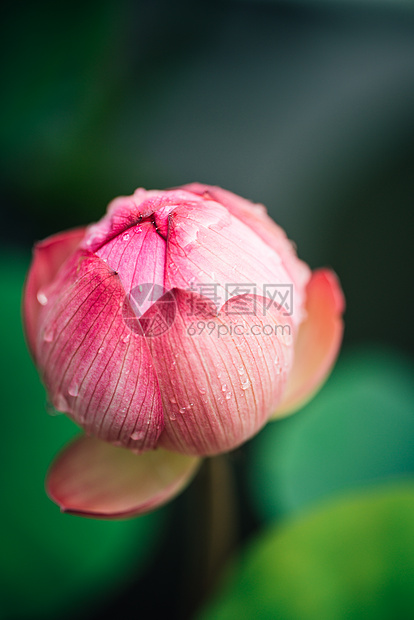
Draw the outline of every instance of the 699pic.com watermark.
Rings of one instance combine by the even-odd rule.
[[[291,332],[290,323],[283,324],[279,322],[281,317],[290,317],[293,313],[293,284],[264,284],[260,286],[254,283],[243,283],[237,282],[221,284],[217,282],[210,283],[198,282],[184,290],[185,303],[180,305],[180,312],[185,320],[187,335],[194,336],[208,335],[220,338],[227,336],[289,336]],[[134,287],[124,301],[123,310],[124,321],[133,332],[148,338],[159,337],[168,331],[176,321],[178,312],[177,297],[177,289],[167,290],[161,285],[153,283],[143,283]],[[278,315],[278,322],[272,321],[276,309]],[[251,317],[258,317],[257,322]],[[245,316],[247,321],[242,320]]]
[[[211,337],[217,337],[218,339],[230,336],[256,337],[260,336],[287,337],[291,337],[291,326],[288,324],[256,324],[254,323],[249,325],[241,323],[226,323],[222,322],[198,320],[190,323],[186,329],[187,335],[193,337],[205,334]]]

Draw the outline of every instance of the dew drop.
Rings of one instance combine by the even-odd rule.
[[[177,402],[175,398],[170,398],[170,403],[173,404],[177,404]]]
[[[182,415],[186,410],[186,407],[181,407],[179,410],[179,411]]]
[[[45,342],[51,343],[53,341],[55,334],[56,330],[56,326],[54,324],[50,324],[52,325],[47,326],[44,332],[43,338]]]
[[[279,359],[277,355],[274,360],[274,364],[278,364],[279,363]]]
[[[123,343],[125,344],[129,342],[130,338],[130,334],[128,334],[130,333],[126,334],[122,340]]]
[[[176,419],[176,414],[175,412],[171,412],[169,416],[169,418],[171,421],[175,421]]]
[[[56,409],[60,412],[69,412],[70,410],[68,403],[65,397],[62,393],[57,393],[54,399],[54,405]]]
[[[73,397],[77,397],[79,393],[79,387],[78,383],[73,383],[69,386],[68,390],[68,394]]]
[[[104,347],[100,347],[97,352],[99,354],[103,353],[104,349]]]
[[[224,382],[221,387],[221,391],[224,392],[226,392],[227,388],[227,386]]]
[[[244,372],[244,367],[242,366],[241,365],[238,369],[238,371],[239,375],[243,375],[245,371]]]
[[[200,386],[198,386],[198,390],[200,394],[206,394],[206,389],[204,387]]]
[[[227,392],[226,396],[226,400],[229,400],[231,398],[232,394],[231,392]]]
[[[123,239],[124,241],[128,241],[130,237],[130,234],[127,232],[123,234]]]
[[[145,432],[143,431],[134,431],[130,436],[130,437],[133,441],[137,441],[142,440],[145,436]]]
[[[134,230],[134,234],[135,233],[137,234],[142,232],[142,229],[140,225],[136,225],[138,226],[135,226]]]
[[[46,411],[49,415],[54,416],[60,415],[63,413],[61,412],[56,410],[52,403],[48,400],[47,400],[45,405]]]
[[[48,303],[48,299],[46,295],[40,290],[39,290],[37,294],[37,299],[39,303],[43,306],[47,304]]]
[[[250,382],[247,378],[244,382],[243,380],[241,384],[241,388],[242,390],[246,390],[248,389],[250,385]]]

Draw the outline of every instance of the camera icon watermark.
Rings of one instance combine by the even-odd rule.
[[[176,315],[177,309],[175,297],[172,291],[166,289],[161,285],[154,283],[143,283],[134,287],[126,297],[123,309],[124,321],[131,330],[141,336],[149,338],[158,337],[168,331],[174,322]]]

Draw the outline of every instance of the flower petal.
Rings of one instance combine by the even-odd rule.
[[[54,235],[35,245],[33,260],[26,280],[23,301],[23,310],[26,339],[31,353],[35,360],[35,344],[37,333],[37,321],[42,305],[46,299],[42,289],[50,284],[64,262],[75,250],[79,245],[85,233],[86,228],[79,228]]]
[[[342,316],[345,306],[343,294],[338,280],[333,271],[326,269],[321,269],[314,272],[307,288],[307,300],[306,305],[307,317],[300,327],[295,348],[295,357],[293,366],[282,402],[272,417],[278,418],[293,412],[304,405],[322,385],[332,368],[338,354],[342,338],[343,330]]]
[[[285,310],[292,316],[295,328],[301,323],[305,288],[304,283],[297,287],[278,252],[267,244],[245,223],[233,215],[227,208],[210,198],[191,204],[180,205],[171,213],[167,244],[165,285],[167,289],[177,288],[194,290],[216,302],[219,310],[238,288],[240,294],[245,293],[268,297],[277,286],[294,288],[293,297],[295,303]]]
[[[276,251],[289,275],[289,279],[294,283],[296,288],[300,291],[304,288],[310,277],[310,269],[305,263],[297,258],[295,249],[287,237],[283,229],[279,226],[268,216],[266,207],[261,204],[254,203],[238,195],[217,186],[211,186],[198,183],[194,183],[183,186],[184,189],[208,200],[213,200],[224,206],[234,216],[258,236],[269,246]]]
[[[291,317],[284,317],[282,308],[268,299],[246,295],[235,297],[228,301],[217,315],[209,299],[188,291],[175,289],[171,292],[175,301],[175,312],[171,300],[158,300],[143,317],[146,321],[144,328],[158,378],[163,404],[165,429],[160,437],[158,445],[181,453],[201,455],[212,455],[233,449],[255,434],[265,423],[280,401],[293,360],[293,342]],[[154,327],[166,326],[164,331],[155,332]],[[151,330],[152,337],[148,334],[147,327]]]
[[[80,436],[64,448],[52,465],[47,476],[46,487],[49,496],[64,512],[97,518],[122,518],[146,513],[162,505],[179,493],[189,482],[200,462],[198,458],[185,456],[160,449],[136,455],[126,449],[116,447],[92,437]]]
[[[36,355],[50,399],[57,410],[68,413],[70,417],[87,431],[103,440],[141,451],[154,448],[163,427],[163,416],[160,392],[146,339],[137,332],[135,316],[127,300],[119,277],[103,260],[87,251],[79,249],[66,263],[46,292],[48,303],[43,307],[39,318],[38,337],[36,345]]]

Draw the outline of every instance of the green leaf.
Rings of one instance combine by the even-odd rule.
[[[414,452],[412,448],[412,438],[414,434],[414,403],[413,364],[400,354],[392,350],[374,347],[365,349],[360,348],[343,356],[325,387],[303,410],[283,420],[271,423],[249,444],[249,487],[258,513],[265,519],[272,519],[280,515],[294,513],[315,502],[345,489],[349,489],[414,472]]]
[[[414,484],[406,482],[352,495],[327,504],[317,510],[278,527],[273,526],[255,540],[235,561],[219,594],[201,616],[202,620],[266,619],[289,620],[375,620],[411,618],[414,605]]]
[[[20,314],[21,289],[28,261],[17,253],[0,257],[0,289],[3,297],[0,309],[1,343],[0,368],[2,403],[0,466],[0,482],[2,505],[0,516],[0,596],[2,612],[8,617],[57,617],[62,609],[66,611],[92,602],[94,597],[110,594],[127,574],[143,567],[159,537],[163,516],[158,513],[130,521],[112,522],[90,520],[63,514],[47,497],[44,488],[45,475],[52,458],[67,441],[80,431],[66,416],[50,417],[45,410],[46,396],[37,373],[29,357],[23,338]]]

